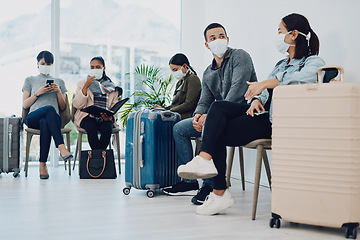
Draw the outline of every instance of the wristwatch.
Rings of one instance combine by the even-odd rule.
[[[33,95],[34,96],[37,98],[40,96],[36,95],[36,93],[35,92]]]

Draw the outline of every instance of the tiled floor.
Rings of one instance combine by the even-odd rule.
[[[343,230],[287,223],[283,221],[281,229],[271,229],[268,225],[271,205],[270,200],[270,189],[262,187],[259,196],[257,219],[252,222],[251,214],[253,191],[253,184],[247,182],[246,191],[241,191],[240,180],[232,179],[232,186],[230,190],[236,200],[236,204],[222,214],[214,216],[199,216],[195,214],[195,206],[190,203],[191,196],[170,197],[159,193],[150,200],[146,195],[146,191],[132,189],[130,195],[126,196],[121,192],[124,186],[124,175],[119,176],[116,180],[80,180],[76,171],[72,176],[68,176],[63,167],[49,168],[50,179],[45,181],[39,179],[37,166],[30,166],[29,175],[25,179],[23,171],[20,177],[15,179],[10,175],[1,174],[0,181],[0,239],[8,240],[19,239],[55,239],[90,239],[167,239],[275,239],[279,240],[284,239],[344,239]]]

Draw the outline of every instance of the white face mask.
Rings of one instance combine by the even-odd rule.
[[[283,54],[287,54],[286,53],[288,50],[290,46],[294,46],[296,45],[292,45],[284,42],[285,38],[286,35],[291,33],[293,31],[291,31],[285,34],[278,34],[276,41],[276,45],[279,52]]]
[[[227,41],[227,39],[217,39],[213,41],[208,43],[208,45],[212,53],[216,55],[220,58],[223,57],[223,56],[227,50],[228,46]]]
[[[52,65],[38,65],[38,69],[40,74],[46,75],[50,75],[52,69]]]
[[[186,75],[187,74],[182,72],[182,66],[180,69],[174,72],[172,72],[172,75],[175,80],[179,80],[185,77]]]
[[[98,80],[102,78],[103,76],[103,68],[99,69],[90,69],[89,74],[89,76],[95,76],[95,79]]]

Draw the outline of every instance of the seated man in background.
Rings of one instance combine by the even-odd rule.
[[[174,126],[173,133],[180,165],[189,162],[193,157],[193,151],[191,141],[191,137],[200,137],[206,118],[208,109],[213,102],[217,100],[224,100],[239,103],[246,103],[244,96],[248,86],[246,82],[256,82],[257,78],[251,57],[248,53],[241,49],[233,49],[228,46],[229,38],[224,27],[218,23],[212,23],[206,27],[204,33],[205,41],[205,46],[211,51],[214,58],[212,62],[203,73],[202,87],[200,99],[194,112],[194,117],[180,121]],[[170,195],[178,195],[182,193],[189,194],[189,191],[199,190],[199,185],[197,180],[191,180],[183,179],[172,187],[164,189],[164,192]],[[192,198],[191,202],[200,206],[206,197],[213,190],[213,183],[212,179],[203,179],[203,184],[197,195]]]

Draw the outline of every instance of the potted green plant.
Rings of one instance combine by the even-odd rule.
[[[135,98],[134,103],[126,104],[123,109],[120,113],[120,120],[123,126],[126,127],[126,122],[130,113],[142,110],[149,109],[157,105],[165,107],[171,103],[172,90],[174,86],[171,83],[173,76],[165,77],[161,74],[161,70],[159,67],[151,66],[144,64],[142,64],[134,69],[134,77],[136,85],[136,90],[131,96]]]

